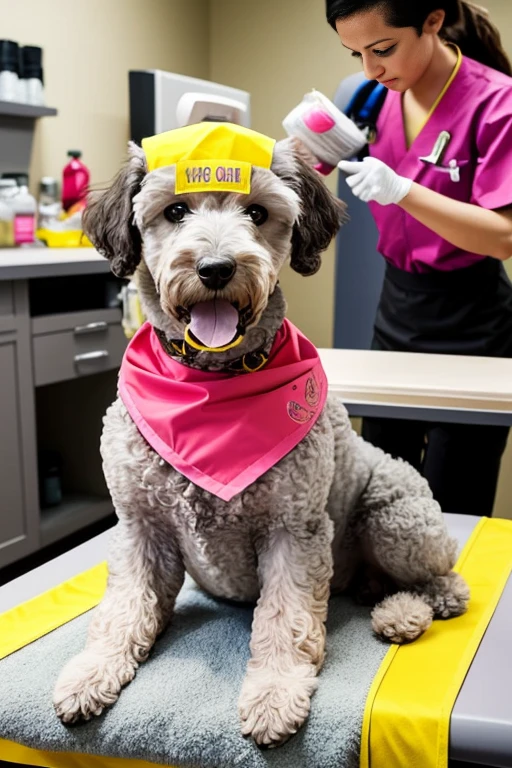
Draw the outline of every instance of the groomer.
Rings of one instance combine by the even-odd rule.
[[[375,324],[373,348],[379,350],[512,357],[512,286],[501,263],[512,255],[512,68],[501,46],[500,36],[483,9],[462,0],[327,0],[327,18],[347,52],[360,59],[367,78],[384,84],[389,89],[378,119],[376,138],[365,161],[339,164],[354,195],[369,204],[380,234],[378,249],[386,261],[386,273]],[[508,427],[407,421],[370,418],[364,420],[363,437],[392,454],[406,460],[422,471],[444,511],[491,516],[501,460],[508,436]]]

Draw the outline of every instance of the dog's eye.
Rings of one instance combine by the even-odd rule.
[[[264,207],[260,205],[255,204],[250,206],[245,210],[245,214],[249,216],[256,225],[257,226],[261,226],[267,220],[268,216],[268,211]]]
[[[178,223],[182,221],[187,213],[190,213],[190,209],[188,207],[185,203],[175,203],[166,207],[163,212],[164,216],[169,222],[174,223]]]

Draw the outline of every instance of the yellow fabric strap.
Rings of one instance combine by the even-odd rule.
[[[446,768],[448,764],[449,730],[451,713],[460,689],[509,577],[512,566],[512,521],[484,518],[477,525],[462,553],[455,568],[467,581],[471,590],[469,609],[463,616],[447,621],[435,621],[432,626],[421,638],[407,646],[392,646],[384,659],[371,688],[366,704],[363,723],[360,768]]]
[[[106,563],[101,563],[93,568],[72,578],[64,583],[0,615],[0,660],[89,610],[99,603],[105,591],[107,576]]]
[[[102,757],[79,753],[51,752],[34,749],[12,742],[0,739],[0,760],[33,766],[42,766],[46,768],[156,768],[159,764],[136,759],[122,758]],[[172,768],[172,766],[165,766],[165,768]]]

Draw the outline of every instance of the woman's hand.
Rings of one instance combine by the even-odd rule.
[[[384,206],[401,202],[409,193],[412,185],[412,181],[397,174],[383,162],[374,157],[367,157],[361,162],[341,161],[337,167],[349,176],[345,180],[355,196],[365,202],[374,201]]]

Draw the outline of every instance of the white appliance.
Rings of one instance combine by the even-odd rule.
[[[129,72],[130,126],[131,139],[140,144],[142,138],[190,124],[208,120],[232,122],[246,127],[250,127],[250,96],[248,92],[208,81],[159,70],[138,70]]]

